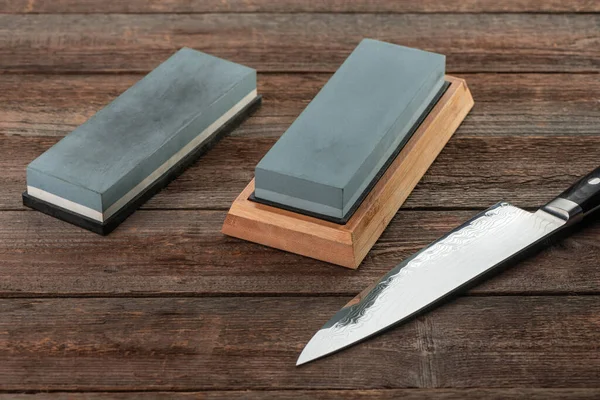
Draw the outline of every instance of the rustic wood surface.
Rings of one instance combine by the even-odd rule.
[[[0,51],[0,68],[6,72],[46,72],[63,73],[92,72],[147,72],[182,46],[186,46],[204,50],[218,56],[250,65],[262,71],[279,72],[334,72],[362,38],[371,37],[444,53],[447,57],[448,73],[471,72],[596,72],[600,66],[600,40],[597,36],[600,14],[593,13],[567,14],[501,14],[435,13],[431,14],[307,13],[248,13],[222,14],[205,13],[197,14],[38,14],[0,15],[0,40],[5,44]]]
[[[544,203],[600,162],[600,2],[593,0],[454,0],[450,1],[182,0],[0,0],[0,399],[91,399],[120,398],[233,399],[373,399],[600,399],[600,218],[590,221],[571,235],[443,305],[359,346],[300,368],[293,366],[300,351],[316,329],[351,298],[396,263],[481,210],[503,199],[530,210]],[[366,36],[447,54],[448,72],[468,80],[476,105],[356,272],[225,236],[219,232],[228,207],[253,176],[253,167],[308,103],[361,38]],[[202,50],[257,68],[263,108],[109,236],[100,237],[21,206],[27,164],[183,45]]]

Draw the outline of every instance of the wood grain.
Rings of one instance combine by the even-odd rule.
[[[296,356],[317,328],[348,299],[336,297],[276,298],[132,299],[18,299],[0,301],[2,316],[0,320],[0,390],[184,390],[296,389],[309,384],[315,389],[448,388],[466,388],[474,386],[505,388],[528,388],[534,385],[549,388],[584,388],[599,380],[600,360],[598,356],[600,302],[594,297],[484,297],[460,298],[384,334],[332,356],[300,368],[295,367]]]
[[[405,208],[438,207],[483,208],[503,199],[524,207],[537,207],[568,187],[575,179],[597,166],[596,154],[600,149],[598,126],[600,122],[600,110],[596,93],[600,92],[600,82],[595,75],[489,74],[465,74],[477,103],[457,132],[404,205]],[[26,165],[141,77],[137,75],[68,75],[0,75],[0,86],[7,89],[0,92],[0,139],[3,156],[0,160],[0,187],[0,209],[22,209],[20,194],[24,190]],[[257,113],[167,188],[148,203],[147,208],[195,208],[226,209],[253,176],[253,168],[327,80],[329,74],[261,74],[259,78],[259,90],[264,96],[264,103]],[[470,189],[468,197],[464,193],[465,187]]]
[[[598,165],[597,155],[600,150],[600,136],[563,137],[513,136],[499,136],[473,137],[461,135],[462,126],[450,141],[402,206],[406,209],[423,208],[446,209],[483,209],[503,199],[521,207],[534,208],[544,204]],[[277,138],[261,138],[236,136],[224,139],[166,188],[144,205],[144,209],[206,209],[227,210],[233,201],[253,177],[254,167],[275,142]],[[20,194],[25,190],[25,166],[57,141],[60,137],[0,136],[0,146],[3,150],[3,156],[0,160],[0,187],[0,210],[23,210]],[[469,115],[464,124],[469,124]]]
[[[130,1],[108,0],[101,2],[94,0],[55,0],[51,1],[13,0],[0,0],[0,13],[163,13],[230,13],[253,12],[267,13],[274,12],[342,12],[396,13],[469,12],[485,13],[490,12],[595,12],[600,11],[600,5],[592,0],[506,0],[501,2],[493,0],[452,0],[443,2],[432,0],[413,1],[407,0],[392,1],[380,0],[360,0],[356,1],[335,0],[331,1],[301,0],[281,0],[277,1],[261,0],[231,0],[221,1],[189,0],[136,0]]]
[[[353,269],[358,267],[393,217],[467,115],[473,106],[473,99],[465,81],[451,76],[446,76],[449,86],[443,95],[362,202],[346,224],[340,225],[315,218],[250,201],[249,197],[255,190],[254,178],[233,202],[223,225],[222,232],[225,234]]]
[[[600,2],[592,0],[451,0],[447,1],[185,0],[0,0],[0,339],[0,399],[54,398],[335,399],[594,399],[599,398],[600,226],[597,220],[561,242],[470,290],[467,295],[366,343],[303,368],[292,367],[301,348],[320,325],[353,296],[399,261],[501,198],[527,208],[540,205],[598,164],[600,111],[597,94],[600,90]],[[384,233],[357,272],[223,236],[218,232],[229,204],[252,177],[252,169],[364,36],[448,54],[448,71],[468,80],[477,105]],[[259,89],[266,100],[258,113],[106,239],[40,214],[21,209],[25,165],[182,46],[194,47],[259,69]]]
[[[102,393],[92,392],[85,393],[69,392],[22,393],[0,394],[0,400],[26,400],[49,399],[91,400],[112,399],[116,400],[134,398],[138,399],[211,400],[250,400],[254,399],[271,400],[312,400],[316,399],[329,400],[345,399],[350,400],[362,400],[366,399],[393,400],[397,399],[414,400],[512,400],[520,399],[537,400],[596,400],[600,395],[600,389],[541,388],[503,389],[496,388],[492,389],[485,388],[469,389],[422,389],[382,389],[360,390],[280,390],[258,391],[260,390],[183,392],[164,391],[136,392],[106,392]]]
[[[600,90],[600,81],[595,74],[482,74],[460,74],[469,84],[477,104],[456,135],[481,136],[487,135],[502,136],[576,136],[597,135],[600,122],[600,111],[597,94]],[[82,123],[141,78],[140,74],[109,75],[95,74],[70,75],[10,74],[0,74],[0,86],[6,90],[0,91],[0,134],[38,136],[63,136]],[[300,113],[330,78],[331,74],[281,74],[264,73],[258,75],[258,90],[263,96],[263,105],[253,117],[234,132],[234,136],[255,137],[279,137]]]
[[[0,70],[7,72],[63,72],[102,71],[106,72],[149,71],[181,47],[188,46],[265,71],[335,71],[362,38],[369,37],[446,54],[448,73],[467,72],[598,72],[600,65],[600,37],[598,30],[600,15],[596,14],[249,14],[213,14],[129,15],[119,14],[11,15],[5,14],[0,16]]]
[[[108,237],[101,237],[37,212],[20,211],[0,213],[0,297],[63,296],[149,296],[280,295],[340,294],[354,296],[388,271],[399,262],[470,218],[474,211],[399,211],[358,270],[352,271],[311,259],[221,235],[220,229],[225,217],[225,211],[149,211],[139,210]],[[600,272],[597,261],[600,257],[600,223],[595,222],[550,248],[510,268],[470,291],[471,295],[516,294],[581,294],[600,293]]]

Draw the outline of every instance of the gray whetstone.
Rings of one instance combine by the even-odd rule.
[[[27,185],[102,213],[127,194],[167,161],[242,100],[248,98],[256,89],[256,70],[190,49],[184,48],[176,53],[107,106],[27,166]]]
[[[364,39],[301,114],[259,163],[255,170],[255,194],[257,198],[312,213],[341,218],[350,210],[390,156],[402,142],[410,129],[436,96],[444,84],[445,56],[369,39]]]

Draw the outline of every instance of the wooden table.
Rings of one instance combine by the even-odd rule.
[[[600,398],[600,222],[592,223],[573,236],[497,276],[447,304],[363,344],[297,369],[294,360],[313,333],[342,305],[396,263],[479,211],[502,199],[529,209],[540,206],[600,162],[600,2],[591,0],[545,0],[387,1],[149,0],[0,0],[0,263],[0,398],[199,398],[203,399],[392,398],[532,398],[537,399]],[[223,236],[219,231],[229,205],[253,176],[253,168],[364,36],[447,54],[448,72],[467,79],[477,105],[399,212],[357,272]],[[183,45],[257,68],[264,101],[261,110],[107,237],[100,237],[21,206],[27,164]]]

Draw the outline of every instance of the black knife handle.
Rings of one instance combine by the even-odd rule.
[[[566,211],[568,215],[567,220],[577,216],[585,216],[600,208],[600,166],[580,179],[556,198],[545,206],[544,209],[555,214],[557,208],[562,211]]]

